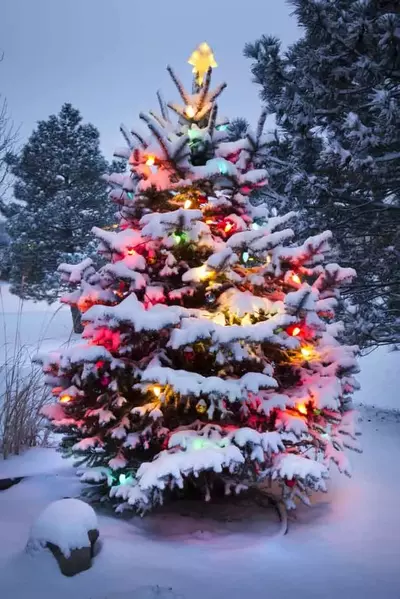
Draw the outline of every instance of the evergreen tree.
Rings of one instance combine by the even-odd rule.
[[[19,156],[13,156],[9,159],[16,181],[14,187],[14,197],[18,202],[1,205],[7,218],[7,230],[12,240],[9,250],[8,261],[10,268],[9,276],[13,292],[21,297],[41,300],[54,301],[60,293],[59,278],[54,273],[57,264],[64,260],[75,262],[81,261],[88,249],[91,227],[112,221],[113,216],[107,197],[106,183],[104,179],[108,166],[100,151],[98,131],[92,124],[83,124],[80,112],[69,104],[64,104],[59,114],[50,116],[47,121],[40,121]]]
[[[295,244],[293,231],[285,225],[297,215],[271,216],[265,204],[253,205],[251,194],[266,183],[267,172],[262,167],[269,138],[263,134],[264,114],[255,132],[248,128],[243,138],[229,142],[227,123],[219,120],[215,101],[225,86],[210,90],[211,71],[203,63],[215,64],[209,47],[203,44],[194,55],[196,84],[192,95],[186,91],[172,70],[168,68],[183,102],[167,104],[179,117],[176,125],[160,95],[160,113],[140,114],[149,134],[121,129],[129,147],[118,154],[128,157],[131,173],[110,175],[111,197],[119,206],[119,228],[113,231],[93,228],[106,263],[96,271],[89,258],[76,265],[61,264],[60,270],[73,289],[63,300],[80,308],[85,326],[82,342],[44,360],[43,367],[57,401],[44,409],[56,432],[63,433],[62,451],[77,458],[83,481],[93,483],[95,496],[109,496],[119,510],[128,507],[144,512],[169,499],[198,491],[207,499],[216,492],[234,493],[272,479],[280,485],[287,506],[292,508],[297,497],[307,502],[310,492],[324,489],[331,461],[349,474],[345,447],[357,448],[357,434],[351,402],[354,381],[356,347],[340,345],[341,324],[333,320],[341,286],[354,276],[354,271],[325,261],[331,235],[328,231]]]
[[[7,250],[10,240],[5,230],[5,222],[0,219],[0,280],[7,277],[7,266],[6,262]]]
[[[245,137],[247,132],[249,128],[249,123],[243,117],[238,117],[231,120],[227,129],[229,141],[237,141],[237,140]]]
[[[290,0],[302,32],[302,38],[283,53],[276,38],[265,36],[245,48],[245,54],[253,60],[252,70],[256,82],[262,86],[261,95],[270,111],[275,113],[281,140],[270,149],[276,167],[273,182],[277,191],[288,195],[296,208],[304,213],[301,225],[310,233],[320,229],[322,223],[335,233],[342,262],[354,266],[359,276],[347,293],[349,313],[343,315],[351,320],[350,337],[363,345],[384,344],[399,340],[400,332],[400,272],[399,263],[400,206],[400,5],[396,2],[376,0]]]

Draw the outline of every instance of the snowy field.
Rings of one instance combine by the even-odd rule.
[[[300,507],[286,537],[278,536],[279,527],[274,512],[240,504],[222,518],[214,519],[215,508],[204,507],[203,515],[163,513],[141,518],[124,519],[105,514],[99,515],[101,546],[91,569],[69,580],[61,575],[51,554],[44,551],[34,557],[24,552],[31,524],[44,507],[53,500],[79,495],[79,483],[69,462],[61,459],[54,449],[32,449],[22,456],[0,462],[0,477],[27,476],[22,482],[6,491],[0,492],[0,598],[21,599],[158,599],[219,599],[226,596],[230,599],[282,599],[295,597],[317,599],[400,599],[400,513],[397,506],[400,493],[400,415],[392,410],[400,407],[400,354],[379,350],[362,359],[359,379],[363,388],[356,399],[362,404],[364,454],[351,454],[354,474],[352,479],[334,474],[328,494],[316,497],[311,508]],[[4,339],[0,346],[12,351],[17,329],[21,332],[19,341],[34,353],[40,348],[58,347],[71,339],[71,318],[68,309],[27,303],[21,309],[3,284],[0,298],[3,302],[0,332]]]
[[[68,307],[57,303],[50,306],[46,302],[21,301],[10,293],[8,287],[5,283],[0,282],[0,364],[4,362],[5,358],[12,355],[16,347],[23,347],[32,355],[40,348],[45,350],[57,347],[69,341],[72,337],[72,320]]]

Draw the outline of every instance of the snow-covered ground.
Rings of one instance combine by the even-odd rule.
[[[0,366],[8,356],[12,356],[15,348],[23,348],[31,355],[36,353],[39,347],[44,350],[56,348],[70,340],[72,336],[72,321],[69,309],[67,306],[56,303],[50,306],[45,302],[21,301],[9,292],[9,285],[0,282]]]
[[[70,462],[62,460],[54,449],[34,449],[21,456],[0,462],[0,477],[27,476],[20,484],[0,493],[0,597],[19,599],[152,599],[195,599],[228,597],[232,599],[284,598],[331,599],[400,599],[400,513],[397,506],[400,493],[400,415],[394,412],[385,412],[382,408],[400,408],[400,354],[379,350],[362,359],[359,379],[363,387],[357,398],[362,404],[364,454],[351,454],[354,473],[352,480],[335,474],[328,494],[316,497],[312,508],[300,507],[287,537],[276,536],[279,529],[274,512],[239,505],[225,521],[163,512],[140,519],[130,519],[104,514],[99,515],[101,547],[91,569],[71,579],[62,577],[51,554],[46,551],[33,556],[24,552],[31,525],[42,510],[53,500],[78,496],[80,486]],[[71,337],[71,319],[68,309],[27,302],[19,311],[18,304],[3,284],[1,291],[3,301],[1,331],[6,331],[9,352],[15,342],[16,329],[20,329],[20,341],[34,353],[40,348],[58,347]],[[214,512],[205,506],[204,514],[211,516]]]
[[[231,599],[286,598],[323,599],[398,599],[400,595],[400,513],[397,506],[400,489],[400,421],[398,415],[364,408],[364,454],[351,454],[355,473],[352,479],[334,475],[329,493],[315,498],[312,508],[300,508],[287,536],[276,536],[278,528],[274,513],[266,510],[264,520],[260,511],[243,510],[242,521],[216,522],[209,518],[194,518],[163,513],[146,517],[128,519],[99,514],[101,548],[91,569],[69,580],[59,573],[55,560],[48,551],[33,556],[26,553],[25,548],[31,525],[44,507],[54,500],[78,495],[80,487],[69,462],[65,461],[60,464],[54,450],[32,450],[24,473],[35,473],[7,491],[0,492],[0,597],[26,599],[148,599],[152,598],[219,599],[225,596]],[[17,473],[22,474],[26,457],[14,458]],[[35,455],[42,468],[47,463],[51,472],[37,474]],[[165,590],[156,591],[157,584]],[[0,476],[5,463],[0,465]]]

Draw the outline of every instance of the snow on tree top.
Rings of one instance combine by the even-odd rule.
[[[225,175],[236,177],[238,178],[241,175],[235,165],[228,161],[223,158],[212,158],[203,166],[193,167],[195,179],[209,179],[214,177],[218,177],[222,175],[227,176]]]

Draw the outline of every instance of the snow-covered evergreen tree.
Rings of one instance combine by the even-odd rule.
[[[83,124],[80,112],[69,104],[64,104],[59,114],[50,116],[47,121],[40,121],[19,156],[11,156],[12,170],[15,177],[14,196],[18,202],[3,204],[2,208],[8,218],[7,230],[12,240],[7,261],[10,266],[9,276],[13,292],[24,298],[53,301],[59,294],[60,284],[55,272],[58,262],[67,260],[73,262],[81,261],[87,251],[90,238],[90,228],[95,225],[105,225],[113,220],[113,208],[107,200],[107,186],[102,176],[107,172],[108,166],[100,151],[98,131],[92,124]]]
[[[97,272],[88,258],[77,265],[61,264],[59,270],[74,289],[62,300],[80,308],[85,326],[82,342],[43,359],[43,367],[57,401],[44,409],[56,432],[64,433],[62,451],[76,457],[82,480],[93,484],[96,495],[111,498],[119,510],[128,507],[144,512],[172,498],[198,490],[206,500],[222,490],[227,494],[272,480],[281,488],[287,506],[293,507],[297,498],[307,501],[311,491],[324,490],[332,461],[345,473],[351,472],[344,447],[357,448],[357,431],[350,397],[356,385],[356,348],[340,344],[342,325],[333,318],[341,286],[353,278],[355,271],[324,260],[331,238],[329,230],[296,244],[288,222],[297,220],[294,212],[281,216],[271,216],[266,206],[252,203],[252,192],[267,184],[268,172],[257,165],[264,163],[269,136],[263,133],[264,114],[254,132],[249,128],[243,138],[230,142],[227,119],[218,117],[216,100],[226,85],[211,89],[212,54],[205,44],[196,53],[194,91],[189,94],[169,67],[182,102],[166,104],[159,94],[160,112],[141,113],[140,118],[147,127],[147,134],[121,128],[128,147],[116,153],[129,159],[130,173],[110,175],[111,197],[119,206],[119,227],[115,230],[92,229],[106,262]],[[177,124],[170,113],[178,115]]]
[[[279,39],[266,36],[245,48],[245,54],[253,60],[252,72],[262,88],[261,94],[270,112],[275,113],[282,143],[271,146],[271,158],[275,167],[273,185],[278,192],[289,195],[295,207],[306,212],[302,224],[310,233],[320,228],[322,223],[333,231],[337,240],[342,263],[354,266],[358,274],[357,280],[346,294],[350,308],[348,335],[363,345],[391,343],[400,339],[400,272],[399,267],[400,217],[400,6],[398,2],[374,0],[290,0],[303,36],[285,52],[281,52]]]

